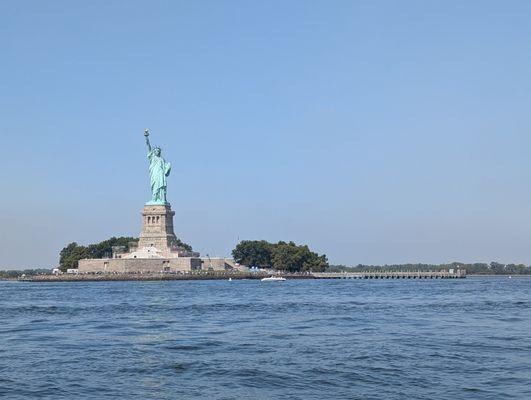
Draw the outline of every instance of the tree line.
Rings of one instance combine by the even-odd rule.
[[[427,271],[431,270],[434,271],[454,269],[466,269],[467,274],[488,275],[527,275],[531,274],[531,267],[523,264],[503,264],[498,262],[484,263],[468,263],[455,262],[446,264],[403,264],[381,265],[369,265],[359,264],[355,266],[336,265],[332,265],[327,268],[327,272],[352,272],[393,270],[408,271],[416,271],[420,270]]]
[[[46,274],[50,274],[52,270],[48,269],[25,269],[23,270],[0,270],[0,280],[3,279],[9,280],[10,279],[15,279],[20,277],[23,275],[28,276],[32,276]]]
[[[296,245],[293,241],[288,242],[280,241],[277,243],[271,243],[264,240],[257,241],[249,240],[239,242],[232,252],[235,261],[240,264],[250,267],[267,268],[292,272],[300,272],[311,271],[318,272],[323,271],[328,267],[328,263],[326,255],[320,255],[310,250],[307,245]]]
[[[86,246],[80,245],[76,242],[72,242],[70,243],[60,251],[59,267],[64,273],[67,269],[78,268],[78,261],[82,259],[107,258],[112,256],[112,246],[123,246],[128,250],[131,243],[137,242],[139,238],[129,237],[112,237],[109,239],[98,243],[92,244]]]

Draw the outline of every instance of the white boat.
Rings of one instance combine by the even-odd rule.
[[[282,277],[278,277],[272,276],[271,277],[263,278],[260,280],[263,282],[267,282],[282,281],[286,281],[286,279]]]

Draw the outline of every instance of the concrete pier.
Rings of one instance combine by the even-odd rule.
[[[466,278],[466,270],[460,269],[452,271],[445,270],[435,271],[375,271],[355,272],[333,273],[313,273],[312,275],[317,279],[449,279]]]

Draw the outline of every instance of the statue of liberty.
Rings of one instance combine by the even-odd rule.
[[[152,149],[149,139],[149,130],[145,129],[144,134],[148,150],[148,154],[147,156],[150,163],[149,170],[151,185],[152,199],[145,205],[164,205],[168,204],[166,200],[167,182],[167,177],[170,173],[171,169],[171,164],[165,161],[161,154],[161,149],[156,146]]]

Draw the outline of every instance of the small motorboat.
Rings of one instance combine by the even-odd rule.
[[[260,280],[263,282],[269,282],[282,281],[286,281],[286,279],[282,277],[278,277],[272,276],[271,277],[263,278]]]

